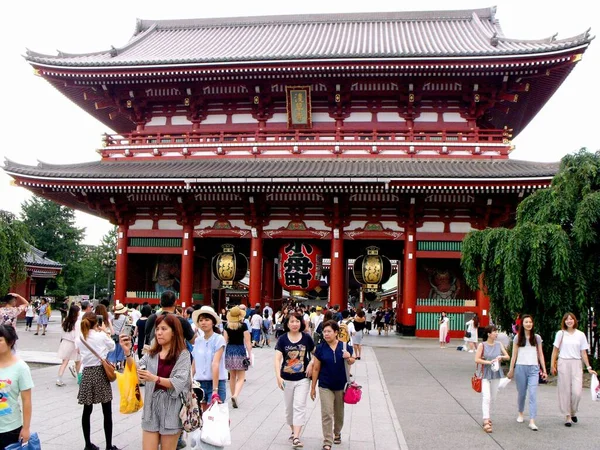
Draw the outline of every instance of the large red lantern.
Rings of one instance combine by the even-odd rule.
[[[322,253],[319,248],[311,244],[296,242],[291,242],[282,246],[279,251],[279,258],[278,279],[283,288],[289,291],[292,296],[301,296],[319,286],[322,269]]]
[[[359,256],[354,262],[353,271],[354,278],[363,286],[365,292],[376,292],[380,289],[381,285],[387,281],[391,275],[391,263],[388,258],[379,254],[379,248],[375,246],[366,247],[367,254]]]
[[[245,255],[235,252],[233,244],[222,244],[222,252],[218,254],[213,258],[212,265],[212,270],[215,277],[220,280],[222,288],[233,288],[233,282],[241,280],[246,275],[248,268],[248,261]]]

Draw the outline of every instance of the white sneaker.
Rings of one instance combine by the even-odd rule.
[[[56,386],[63,387],[61,386],[65,386],[65,383],[61,380],[60,379],[56,381]]]
[[[475,351],[471,349],[467,351],[470,353],[473,353]]]
[[[516,420],[518,423],[522,423],[524,422],[524,418],[522,416],[518,416]]]
[[[70,372],[75,379],[77,376],[76,370],[74,365],[70,365],[69,368]]]

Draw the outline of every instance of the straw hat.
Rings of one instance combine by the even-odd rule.
[[[119,303],[116,307],[115,305],[114,312],[116,314],[125,314],[128,310],[128,309],[123,303]]]
[[[212,307],[208,306],[202,306],[201,308],[195,311],[192,315],[193,324],[194,323],[198,323],[199,317],[199,316],[203,314],[208,315],[214,318],[216,322],[216,326],[221,324],[221,320],[219,316]]]
[[[237,322],[241,322],[245,319],[245,315],[239,307],[235,306],[230,309],[230,310],[227,314],[227,321],[233,323]]]

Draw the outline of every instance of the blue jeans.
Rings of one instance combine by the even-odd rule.
[[[203,380],[199,382],[204,392],[205,397],[204,402],[209,403],[211,398],[213,394],[213,384],[212,380]],[[219,380],[218,387],[218,394],[220,398],[223,403],[226,399],[226,380]]]
[[[518,412],[523,413],[524,411],[526,395],[529,394],[529,415],[530,419],[535,419],[537,414],[537,391],[539,379],[539,365],[521,365],[517,364],[515,367],[514,376],[518,393]]]

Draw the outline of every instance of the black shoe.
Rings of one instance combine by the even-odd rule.
[[[573,416],[572,415],[571,420],[573,423],[577,423],[578,422],[578,418],[575,416]]]
[[[565,426],[567,427],[571,427],[572,426],[572,422],[568,421],[569,422],[565,422]]]
[[[83,449],[86,450],[100,450],[99,447],[93,444],[88,445],[90,446],[86,445],[87,446]]]
[[[117,446],[113,445],[111,447],[107,447],[106,450],[120,450]]]

